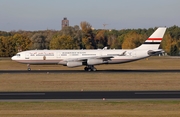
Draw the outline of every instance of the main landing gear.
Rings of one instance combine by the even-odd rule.
[[[30,64],[27,64],[27,68],[28,66],[27,70],[30,71],[31,71]]]
[[[85,67],[84,70],[87,71],[97,71],[97,70],[93,65],[89,65]]]

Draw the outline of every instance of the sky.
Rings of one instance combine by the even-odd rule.
[[[61,30],[61,22],[65,16],[69,20],[70,26],[80,25],[81,21],[85,21],[91,24],[93,28],[98,29],[104,29],[102,28],[119,30],[122,29],[129,29],[148,28],[152,28],[161,26],[165,26],[170,27],[175,25],[180,26],[180,13],[179,15],[180,7],[180,0],[0,0],[0,31],[16,31],[20,30],[31,31],[45,30],[49,29],[50,30]],[[103,27],[103,24],[107,24],[106,27]]]

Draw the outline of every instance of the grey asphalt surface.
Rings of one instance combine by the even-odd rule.
[[[105,99],[103,100],[107,99],[111,100],[112,99],[116,100],[123,99],[129,100],[136,99],[180,99],[180,91],[69,91],[63,92],[64,91],[60,92],[0,92],[0,101],[5,100],[44,100],[73,100],[73,99],[77,100],[77,99],[81,100],[90,99],[88,100],[97,99],[101,99],[99,100]]]

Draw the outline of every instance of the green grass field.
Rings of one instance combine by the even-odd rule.
[[[83,74],[85,73],[67,74],[51,74],[53,73],[45,74],[0,74],[0,92],[7,91],[78,91],[82,90],[87,91],[114,90],[118,91],[125,90],[180,90],[180,73],[114,73],[110,73],[106,74],[100,73],[94,74],[90,73]],[[51,101],[45,102],[41,101],[35,102],[30,101],[22,102],[24,101],[12,102],[0,102],[0,117],[64,117],[180,117],[180,100],[156,100],[152,101],[148,100],[130,100],[113,101],[103,100],[101,101]],[[107,65],[103,65],[97,66],[97,69],[102,70],[112,69],[119,70],[126,70],[135,69],[139,70],[144,69],[169,69],[171,70],[176,69],[180,69],[180,58],[158,57],[151,57],[151,58],[138,61],[130,63],[123,64]],[[8,59],[0,59],[0,70],[22,70],[27,69],[25,64],[20,64],[12,61]],[[55,69],[56,70],[82,70],[84,67],[73,68],[69,68],[59,65],[50,65],[46,66],[42,65],[38,66],[34,65],[30,67],[35,70]]]

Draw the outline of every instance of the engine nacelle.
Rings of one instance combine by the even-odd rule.
[[[96,65],[106,63],[108,62],[106,62],[101,59],[88,59],[87,62],[88,65]]]
[[[70,67],[75,67],[82,66],[82,62],[72,61],[71,62],[67,62],[67,66]]]

